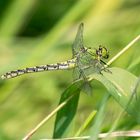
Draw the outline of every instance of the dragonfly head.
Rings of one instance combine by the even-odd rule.
[[[109,57],[109,50],[108,52],[107,48],[104,48],[106,47],[100,45],[98,49],[96,50],[96,54],[100,57],[106,59],[110,58]]]

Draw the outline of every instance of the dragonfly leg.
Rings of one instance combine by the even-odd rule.
[[[107,63],[100,59],[101,62],[107,66],[108,66]]]
[[[102,71],[104,71],[112,74],[112,72],[107,68],[103,66],[101,70]]]
[[[113,73],[107,68],[108,66],[107,63],[100,59],[100,62],[98,62],[95,65],[100,68],[101,70],[100,70],[100,74],[104,75],[102,73],[101,71],[104,71],[110,73]],[[103,65],[106,65],[106,66]],[[106,66],[107,66],[107,67]],[[101,68],[100,67],[101,67]]]
[[[80,79],[82,75],[82,74],[80,71],[79,78]]]

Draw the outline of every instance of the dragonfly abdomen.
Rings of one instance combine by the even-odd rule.
[[[55,64],[42,65],[40,66],[30,67],[23,69],[16,70],[8,72],[1,76],[2,79],[7,79],[12,78],[28,73],[32,73],[45,71],[60,70],[65,70],[73,68],[75,65],[75,60],[73,59],[71,60],[70,60],[63,62]]]

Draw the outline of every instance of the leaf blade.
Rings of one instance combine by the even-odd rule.
[[[68,129],[69,131],[70,124],[72,121],[76,113],[77,108],[79,99],[80,91],[80,89],[77,83],[75,83],[73,84],[64,91],[61,97],[59,104],[60,104],[66,100],[71,96],[72,96],[71,100],[69,100],[65,107],[64,107],[59,111],[58,111],[55,122],[54,130],[53,134],[53,138],[59,138],[65,135],[67,135]]]

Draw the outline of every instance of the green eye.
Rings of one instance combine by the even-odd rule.
[[[102,56],[103,58],[108,59],[109,57],[109,51],[106,49],[108,48],[102,47]]]
[[[106,59],[110,58],[109,57],[109,54],[108,53],[103,57]]]

